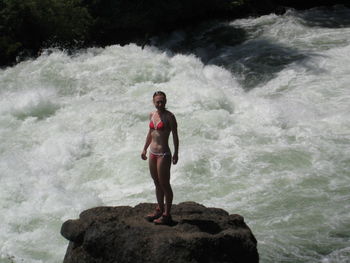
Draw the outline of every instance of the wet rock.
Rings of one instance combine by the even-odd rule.
[[[239,215],[230,215],[224,210],[217,208],[209,208],[193,202],[185,202],[173,206],[172,215],[174,223],[170,226],[156,225],[145,220],[144,216],[154,210],[156,204],[143,203],[133,207],[126,206],[114,207],[97,207],[82,212],[78,220],[68,220],[62,225],[61,234],[70,241],[63,263],[81,263],[128,262],[159,263],[167,262],[182,263],[189,262],[193,263],[238,262],[252,263],[260,261],[257,249],[257,241],[249,228],[245,223],[243,217]]]

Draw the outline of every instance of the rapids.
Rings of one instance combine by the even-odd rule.
[[[231,213],[242,214],[258,240],[261,262],[308,262],[339,263],[349,262],[350,252],[350,9],[336,6],[333,10],[317,9],[306,11],[289,11],[282,16],[272,15],[225,22],[211,22],[191,29],[153,38],[150,44],[143,49],[135,44],[81,50],[72,55],[56,50],[47,50],[40,57],[0,70],[0,221],[0,263],[19,262],[33,263],[46,262],[62,262],[68,242],[59,234],[61,223],[70,218],[76,218],[82,210],[98,205],[135,205],[141,202],[155,202],[154,190],[147,165],[140,157],[147,130],[149,112],[153,110],[152,93],[159,89],[167,93],[169,110],[175,113],[179,126],[180,148],[178,165],[172,167],[172,183],[175,203],[191,200],[210,206],[222,207]]]

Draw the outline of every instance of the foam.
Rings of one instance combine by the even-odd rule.
[[[82,210],[99,205],[135,205],[140,202],[155,202],[154,190],[146,163],[139,158],[147,131],[148,113],[153,110],[152,95],[155,90],[163,90],[168,96],[168,109],[175,113],[179,124],[180,146],[179,164],[172,167],[172,182],[176,202],[191,200],[210,206],[222,207],[232,213],[242,214],[258,239],[260,256],[264,262],[286,261],[295,262],[344,262],[349,248],[347,225],[350,216],[346,211],[348,201],[349,135],[349,57],[350,47],[343,36],[349,34],[348,28],[334,28],[334,38],[340,39],[326,46],[315,41],[324,35],[327,41],[332,33],[329,29],[311,27],[301,22],[298,12],[291,11],[284,16],[273,15],[235,21],[232,25],[247,28],[251,36],[279,41],[284,45],[292,44],[302,56],[293,62],[280,66],[271,79],[261,82],[253,89],[245,91],[239,76],[219,66],[205,65],[196,56],[175,54],[149,46],[142,49],[134,44],[82,50],[73,56],[55,50],[45,53],[37,59],[24,62],[0,72],[1,89],[0,118],[0,172],[1,176],[0,195],[2,227],[0,231],[0,246],[1,262],[22,262],[56,262],[62,260],[67,243],[58,233],[63,220],[77,217]],[[237,50],[249,50],[251,56],[259,56],[258,41],[252,41]]]

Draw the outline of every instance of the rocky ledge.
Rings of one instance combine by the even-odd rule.
[[[63,263],[99,263],[116,262],[125,263],[129,262],[158,263],[170,262],[179,263],[189,262],[193,263],[240,262],[250,263],[259,262],[259,257],[257,249],[257,241],[249,228],[245,223],[242,216],[235,214],[229,214],[225,210],[217,208],[208,208],[195,202],[184,202],[177,205],[173,205],[172,212],[174,223],[170,226],[156,225],[145,220],[144,216],[154,210],[156,204],[142,203],[134,207],[125,206],[113,207],[98,207],[87,210],[80,214],[79,219],[66,221],[62,226],[61,234],[70,241]]]

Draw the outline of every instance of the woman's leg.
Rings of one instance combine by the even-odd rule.
[[[158,206],[161,212],[163,213],[164,211],[164,193],[161,186],[159,182],[158,176],[157,165],[157,159],[160,159],[158,158],[152,158],[150,155],[149,158],[149,167],[150,173],[155,185],[155,189]]]
[[[171,160],[171,156],[163,156],[165,157],[157,158],[157,169],[158,181],[163,192],[165,196],[166,206],[165,215],[170,215],[171,208],[173,199],[173,194],[172,189],[170,183],[170,174]]]

